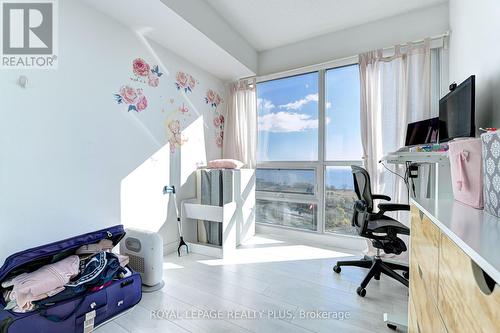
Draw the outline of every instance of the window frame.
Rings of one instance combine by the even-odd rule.
[[[255,222],[260,225],[297,230],[303,232],[340,235],[346,237],[359,238],[359,236],[342,233],[325,231],[325,209],[326,205],[325,190],[325,180],[326,166],[347,166],[354,165],[363,166],[363,160],[341,160],[329,161],[325,160],[326,146],[325,137],[326,133],[325,121],[326,111],[325,107],[326,89],[325,75],[327,70],[353,65],[359,65],[358,56],[352,56],[319,64],[267,75],[256,77],[256,84],[272,80],[286,78],[318,71],[318,161],[271,161],[257,162],[256,168],[303,169],[316,168],[316,183],[315,196],[286,193],[256,191],[256,199],[260,198],[270,200],[312,203],[317,205],[317,230],[315,231],[267,223]],[[449,75],[447,68],[449,63],[448,39],[447,34],[431,39],[431,50],[437,50],[436,54],[431,57],[431,67],[433,61],[439,62],[435,65],[437,85],[434,95],[439,91],[441,97],[447,93],[447,84]],[[258,110],[256,110],[256,122],[258,125]],[[394,48],[388,48],[387,51],[394,51]]]
[[[362,160],[341,160],[329,161],[325,160],[326,154],[326,126],[325,122],[326,110],[326,71],[332,69],[355,65],[358,65],[358,57],[350,57],[314,66],[260,77],[256,79],[256,84],[262,83],[268,81],[292,77],[306,74],[314,72],[318,72],[318,161],[257,161],[257,169],[314,169],[316,182],[314,195],[306,194],[299,194],[265,191],[256,191],[256,199],[280,201],[285,201],[316,204],[317,210],[317,230],[310,230],[255,221],[259,224],[262,225],[299,230],[304,232],[337,234],[354,237],[359,237],[352,235],[325,231],[325,209],[326,205],[325,190],[325,174],[327,166],[338,166],[363,165]],[[258,109],[256,113],[258,125]]]

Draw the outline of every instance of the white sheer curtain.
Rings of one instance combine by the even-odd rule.
[[[255,168],[256,164],[257,121],[256,106],[256,85],[255,80],[245,80],[230,84],[229,91],[229,98],[225,121],[225,127],[223,149],[223,158],[227,158],[236,159],[244,162],[247,168]]]
[[[416,45],[395,46],[394,53],[388,56],[383,54],[383,50],[378,50],[359,55],[361,90],[361,126],[362,142],[364,153],[363,157],[365,166],[371,176],[373,192],[391,196],[394,202],[406,203],[408,199],[407,194],[407,189],[402,180],[385,169],[383,165],[379,162],[383,156],[404,146],[406,129],[408,123],[431,117],[431,63],[430,40],[425,40],[422,44]],[[391,165],[387,165],[391,170],[400,174],[404,174],[404,167],[398,167]],[[401,222],[408,223],[408,216],[400,215]]]

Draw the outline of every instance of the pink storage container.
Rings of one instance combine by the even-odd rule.
[[[480,138],[473,138],[469,139],[460,139],[449,142],[449,157],[451,169],[452,187],[455,200],[459,201],[463,203],[478,209],[482,209],[484,205],[483,198],[483,189],[482,146]]]

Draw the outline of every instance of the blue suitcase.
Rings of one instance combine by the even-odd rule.
[[[87,291],[81,295],[48,305],[26,313],[18,313],[8,310],[4,310],[5,301],[0,294],[0,333],[53,333],[90,332],[92,329],[131,308],[140,302],[142,296],[141,287],[142,281],[138,273],[132,271],[132,275],[120,280],[113,280],[109,285],[95,292]],[[46,245],[26,250],[9,256],[0,270],[0,282],[7,278],[12,271],[22,268],[32,271],[52,261],[56,254],[60,260],[62,254],[73,254],[76,249],[83,245],[96,243],[103,239],[111,239],[115,245],[126,235],[122,225],[112,227]]]

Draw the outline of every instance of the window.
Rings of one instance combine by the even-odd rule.
[[[282,201],[257,199],[256,202],[256,219],[262,223],[267,223],[314,231],[317,230],[317,205],[308,203],[302,203]]]
[[[318,78],[318,72],[259,83],[257,87],[258,123],[258,140],[257,161],[314,161],[318,160]]]
[[[314,195],[316,186],[315,173],[315,169],[257,169],[256,174],[256,187],[257,191],[275,192]]]
[[[353,182],[350,168],[351,164],[360,164],[362,154],[359,119],[359,77],[357,65],[347,66],[263,82],[257,84],[258,111],[258,168],[256,173],[257,205],[256,216],[257,222],[319,232],[338,232],[352,234],[354,230],[350,225],[354,199]]]
[[[359,70],[358,66],[346,66],[327,70],[325,74],[325,173],[324,181],[325,226],[325,232],[337,232],[347,234],[356,234],[355,230],[351,225],[354,201],[356,197],[354,190],[353,179],[350,167],[351,164],[361,164],[362,151],[360,125],[360,91]]]

